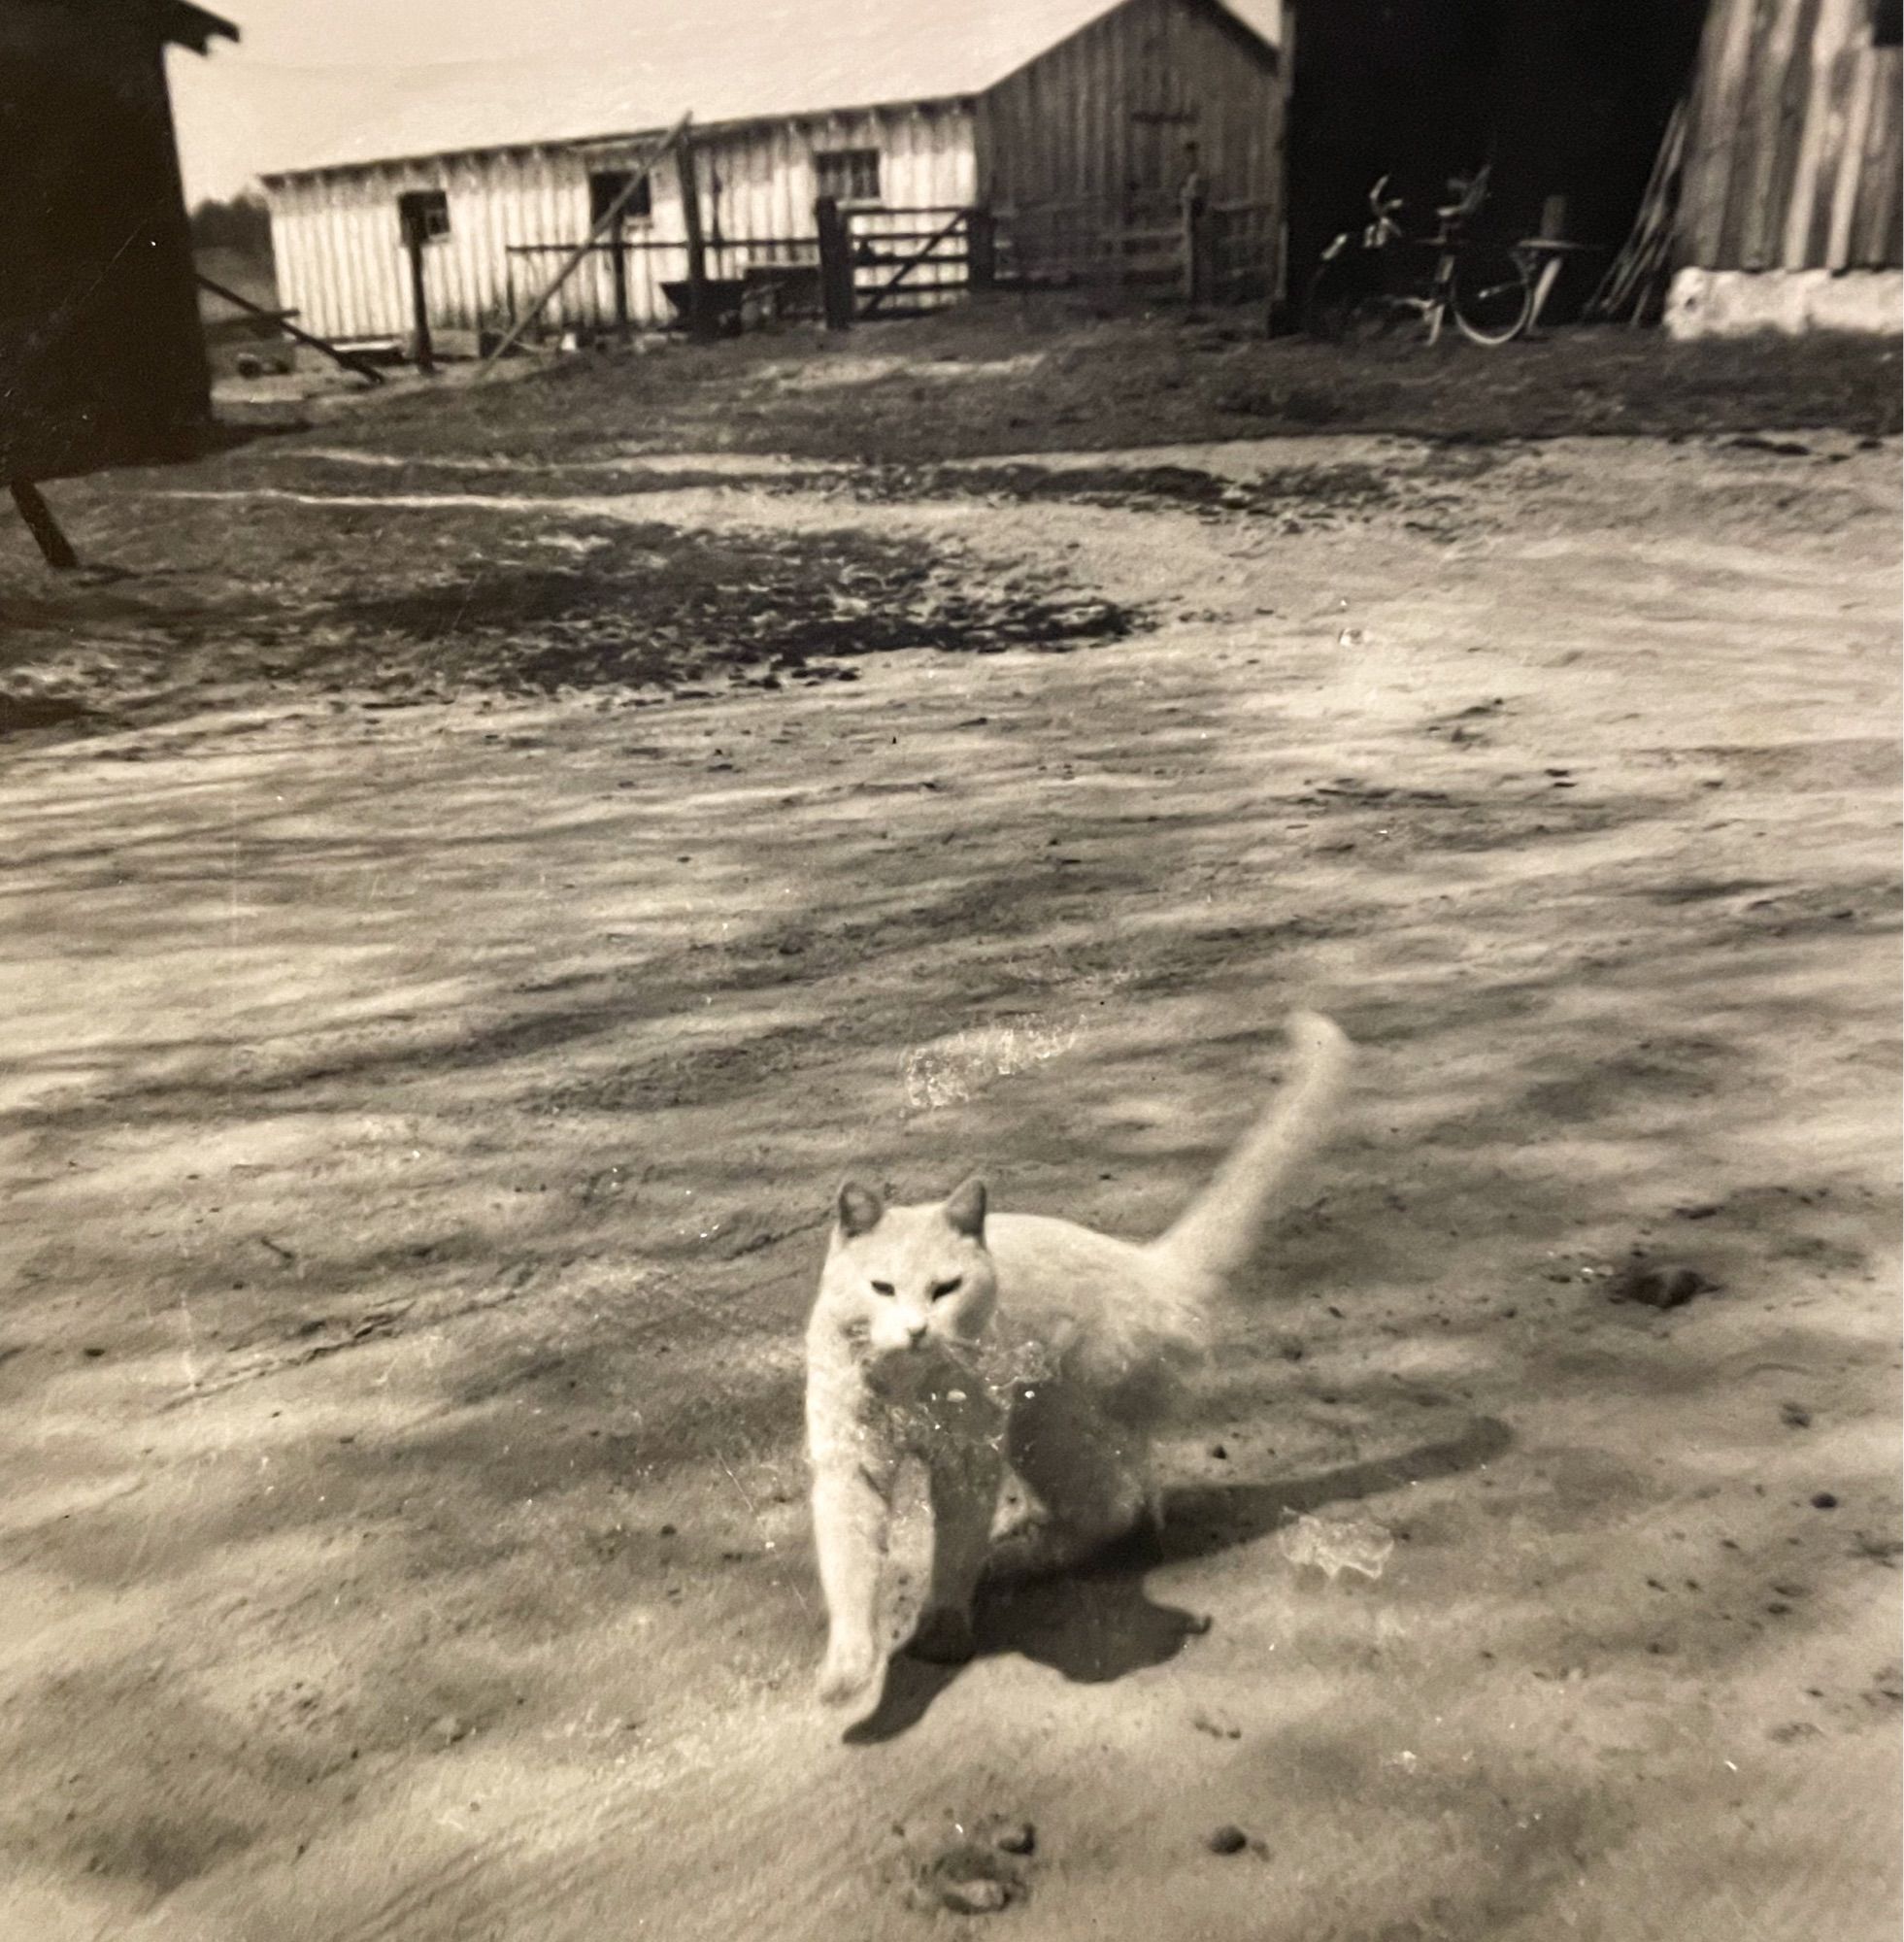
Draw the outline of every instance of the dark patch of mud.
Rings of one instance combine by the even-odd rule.
[[[72,697],[47,694],[0,694],[0,735],[18,733],[69,725],[86,720],[92,713],[84,702]]]
[[[1023,575],[988,576],[921,545],[845,532],[790,535],[687,534],[647,525],[598,531],[573,564],[522,559],[474,560],[422,586],[357,598],[342,606],[336,619],[357,636],[394,636],[437,653],[447,677],[461,684],[541,692],[611,685],[664,686],[716,673],[749,673],[757,685],[816,674],[813,664],[917,647],[985,654],[1019,647],[1054,652],[1124,638],[1140,624],[1132,609]]]
[[[259,460],[232,469],[232,482],[265,490],[302,491],[316,494],[410,496],[453,493],[559,500],[586,494],[632,498],[688,491],[812,491],[821,489],[837,475],[821,467],[742,474],[690,463],[629,462],[612,447],[585,450],[567,460],[552,461],[519,453],[424,457],[374,453],[362,460],[325,452],[274,451]]]
[[[639,701],[736,685],[761,688],[856,678],[855,657],[909,648],[989,654],[1015,649],[1058,653],[1122,640],[1147,625],[1147,616],[1046,572],[1000,566],[926,541],[842,530],[720,532],[551,511],[547,518],[513,507],[321,505],[259,498],[235,517],[228,502],[143,501],[122,548],[135,563],[108,593],[87,587],[39,594],[16,644],[18,665],[60,670],[62,686],[85,696],[64,720],[81,723],[87,708],[160,717],[189,709],[195,690],[366,697],[384,707],[446,700],[459,693],[550,694],[620,688]]]
[[[1189,512],[1210,520],[1240,517],[1289,519],[1363,519],[1400,504],[1408,484],[1393,469],[1360,462],[1288,466],[1247,477],[1232,477],[1191,466],[1109,464],[1047,466],[1032,463],[883,468],[854,476],[851,487],[855,497],[880,502],[973,496],[1009,502],[1065,502],[1128,511]]]

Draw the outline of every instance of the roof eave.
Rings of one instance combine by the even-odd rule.
[[[468,159],[550,151],[582,152],[623,148],[651,140],[666,130],[659,126],[582,136],[550,137],[504,143],[474,145],[326,163],[317,163],[260,172],[258,180],[267,190],[294,182]],[[856,115],[972,110],[980,97],[970,91],[729,117],[691,124],[694,137],[728,136],[751,129],[816,121]]]
[[[209,51],[212,39],[222,38],[237,43],[242,38],[236,24],[186,0],[167,0],[160,13],[160,31],[166,42],[183,46],[202,55]]]
[[[1203,6],[1207,12],[1219,17],[1223,26],[1248,43],[1258,55],[1274,68],[1280,68],[1283,50],[1278,44],[1269,40],[1255,25],[1231,10],[1222,0],[1186,0],[1186,4]],[[983,93],[989,94],[1042,62],[1055,50],[1099,26],[1125,4],[1125,0],[1105,0],[1101,10],[1052,46],[1029,57],[989,84]]]

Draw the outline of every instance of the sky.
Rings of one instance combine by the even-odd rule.
[[[504,142],[663,127],[690,107],[701,119],[905,98],[984,85],[997,74],[973,74],[974,50],[1009,50],[1008,68],[1112,5],[1109,0],[204,0],[241,28],[241,42],[214,41],[207,57],[173,49],[169,66],[187,201],[236,194],[264,170]],[[1276,39],[1281,0],[1226,0]],[[853,91],[857,78],[872,77],[873,91]]]
[[[573,65],[564,50],[587,44],[607,9],[589,0],[410,0],[395,8],[385,0],[206,0],[240,28],[241,42],[215,41],[206,58],[176,48],[169,56],[172,89],[187,200],[232,194],[265,169],[320,158],[332,146],[399,119],[407,103],[447,92],[490,93],[511,84],[529,94],[557,85]],[[626,15],[643,11],[637,1],[617,11]]]

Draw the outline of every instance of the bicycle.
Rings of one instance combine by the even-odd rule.
[[[1412,318],[1424,323],[1429,344],[1436,343],[1449,317],[1470,341],[1491,347],[1508,343],[1529,329],[1535,307],[1534,282],[1525,259],[1513,248],[1475,241],[1468,232],[1485,201],[1489,170],[1484,166],[1472,179],[1451,178],[1452,202],[1436,208],[1437,226],[1431,234],[1409,238],[1398,218],[1405,202],[1386,193],[1389,176],[1379,178],[1368,195],[1373,219],[1359,230],[1343,231],[1325,250],[1306,292],[1302,319],[1306,333],[1332,342],[1368,340]],[[1424,252],[1432,252],[1431,266],[1420,263]]]

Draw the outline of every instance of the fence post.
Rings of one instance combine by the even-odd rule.
[[[699,205],[697,161],[691,137],[684,136],[677,151],[684,225],[686,243],[688,292],[687,325],[690,339],[707,340],[715,334],[707,275],[706,249]]]
[[[420,375],[434,375],[435,367],[426,293],[424,262],[425,237],[422,216],[413,209],[405,209],[402,214],[403,240],[408,257],[413,319],[413,352],[416,368]]]
[[[988,289],[994,286],[996,278],[996,231],[994,215],[988,207],[979,206],[967,211],[967,259],[969,287],[973,289]]]
[[[623,216],[618,213],[610,229],[608,243],[611,252],[614,301],[618,335],[624,345],[631,339],[631,323],[625,237]]]
[[[1194,309],[1203,298],[1207,280],[1208,236],[1203,208],[1197,200],[1186,195],[1182,204],[1183,235],[1183,291],[1186,303]]]
[[[843,332],[852,324],[854,304],[854,278],[849,225],[833,197],[823,196],[817,200],[815,209],[819,250],[821,297],[826,329]]]

